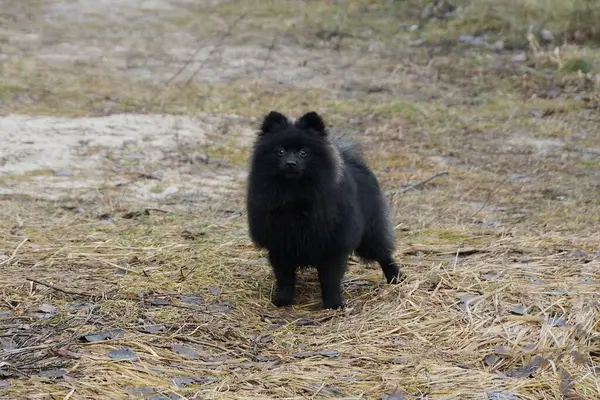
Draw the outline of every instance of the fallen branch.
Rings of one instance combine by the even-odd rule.
[[[448,175],[450,173],[447,171],[441,171],[437,173],[428,178],[408,186],[408,187],[404,188],[399,191],[399,193],[404,193],[410,190],[417,190],[436,178],[444,175]]]
[[[502,186],[509,178],[507,175],[500,183],[490,190],[489,190],[486,198],[483,204],[476,212],[472,214],[470,218],[472,219],[473,218],[477,215],[487,206],[489,201],[491,198],[492,194]]]
[[[455,251],[454,246],[437,246],[417,245],[413,245],[408,248],[401,251],[403,255],[416,255],[420,252],[425,253],[431,253],[439,255],[449,255],[456,256],[454,255],[466,256],[481,253],[488,253],[492,251],[488,248],[481,248],[469,247],[459,248]]]
[[[263,74],[267,64],[271,56],[271,53],[274,51],[278,37],[278,34],[274,34],[271,44],[268,50],[267,49],[267,54],[263,62],[262,68],[261,69],[258,74],[259,78],[261,78]]]
[[[196,344],[202,345],[208,347],[214,348],[222,351],[226,353],[231,353],[235,351],[228,349],[221,346],[210,343],[192,338],[184,335],[173,335],[172,337],[179,340]]]
[[[441,171],[425,179],[398,190],[394,190],[387,192],[390,194],[402,194],[407,192],[411,190],[417,190],[438,177],[449,174],[449,171]]]
[[[43,282],[33,278],[27,277],[25,279],[32,282],[49,288],[62,293],[65,294],[74,296],[85,297],[95,297],[95,295],[88,293],[75,291],[71,291],[64,289],[61,288],[54,285]]]
[[[245,12],[236,19],[229,25],[227,29],[221,36],[208,55],[200,64],[194,71],[190,77],[186,80],[185,86],[188,86],[194,79],[199,72],[204,66],[207,61],[211,59],[214,54],[215,54],[225,41],[229,37],[230,37],[236,25],[240,22],[247,16],[247,12]]]
[[[156,100],[164,91],[164,89],[173,83],[196,59],[196,58],[205,47],[209,40],[209,38],[201,41],[199,39],[199,43],[194,52],[179,68],[155,93],[144,105],[152,105]],[[229,25],[226,31],[222,35],[209,53],[207,58],[202,61],[199,66],[188,79],[185,84],[186,86],[190,84],[198,73],[204,66],[207,60],[209,60],[231,34],[236,25],[243,19],[246,17],[247,13],[244,13]]]
[[[145,212],[146,211],[150,212],[151,211],[163,213],[170,213],[170,211],[157,208],[145,208]]]

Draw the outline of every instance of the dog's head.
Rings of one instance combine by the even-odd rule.
[[[314,177],[319,174],[324,174],[337,168],[335,152],[328,138],[328,134],[323,119],[315,112],[308,112],[294,122],[290,121],[286,116],[276,111],[272,111],[263,119],[255,149],[255,156],[260,159],[259,163],[268,166],[274,174],[285,179],[294,180]]]

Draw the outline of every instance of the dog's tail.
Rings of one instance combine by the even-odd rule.
[[[331,140],[332,144],[339,153],[343,163],[366,164],[365,160],[363,157],[360,147],[358,143],[352,140],[347,138],[343,135],[344,136],[340,136],[332,137]]]

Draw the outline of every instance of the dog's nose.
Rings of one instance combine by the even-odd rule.
[[[286,168],[289,169],[295,169],[297,165],[297,162],[292,160],[288,161],[286,161]]]

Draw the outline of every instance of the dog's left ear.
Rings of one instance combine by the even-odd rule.
[[[279,129],[283,128],[288,125],[289,122],[286,116],[276,111],[272,111],[267,115],[265,116],[261,125],[260,131],[260,135],[265,135],[270,134],[275,132]]]
[[[320,115],[313,111],[312,111],[305,114],[296,121],[295,125],[302,129],[309,129],[314,131],[321,136],[327,136],[327,131],[324,122]]]

